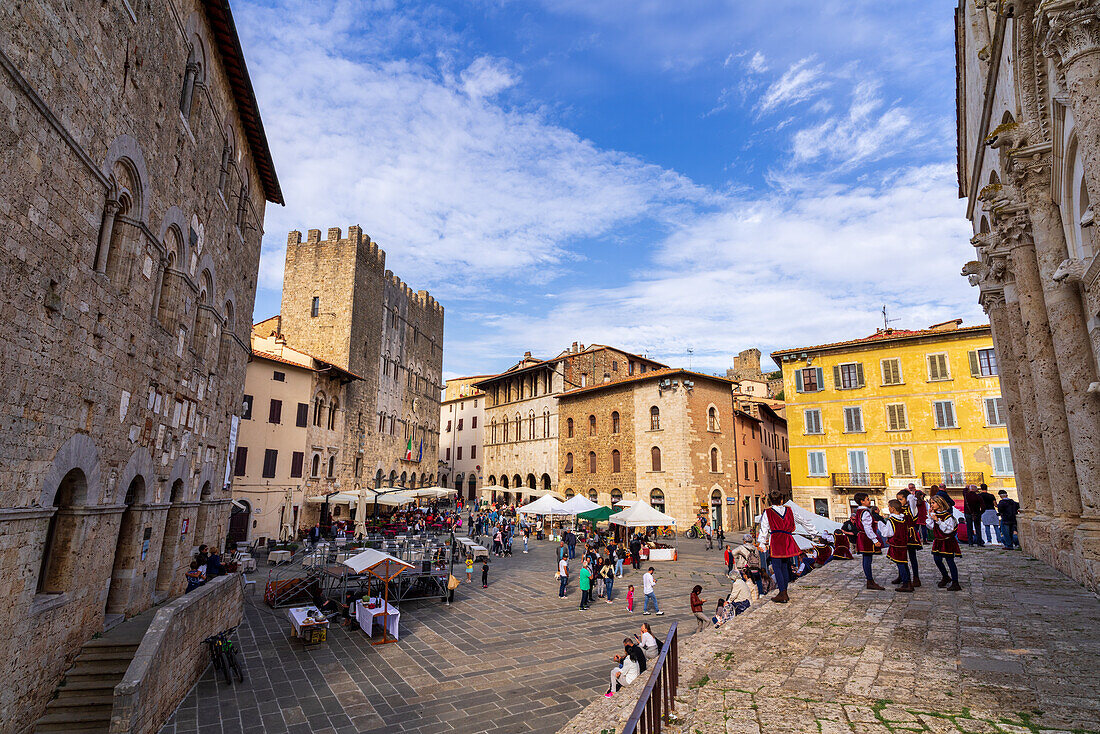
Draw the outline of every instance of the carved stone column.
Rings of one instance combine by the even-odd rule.
[[[1007,407],[1007,427],[1013,458],[1013,468],[1022,511],[1033,512],[1035,499],[1033,478],[1030,466],[1029,447],[1022,410],[1019,386],[1014,368],[1019,359],[1015,353],[1008,319],[1010,318],[1003,291],[986,291],[981,294],[981,303],[989,318],[998,362],[1000,387]]]
[[[1100,3],[1095,0],[1044,0],[1035,13],[1036,38],[1041,44],[1043,52],[1052,59],[1064,78],[1084,163],[1084,175],[1090,192],[1100,192]]]
[[[1054,280],[1053,276],[1068,255],[1064,231],[1060,214],[1049,198],[1050,153],[1023,154],[1015,152],[1011,154],[1010,175],[1027,202],[1029,222],[1040,274],[1040,281],[1057,362],[1058,373],[1065,402],[1065,411],[1079,490],[1077,495],[1053,486],[1055,506],[1059,514],[1079,516],[1084,508],[1086,515],[1100,518],[1100,400],[1087,390],[1096,378],[1092,348],[1078,286],[1066,282]]]
[[[1017,215],[1008,234],[1008,243],[1011,250],[1011,268],[1014,276],[1034,394],[1035,406],[1039,422],[1055,513],[1063,514],[1067,495],[1077,495],[1077,481],[1057,361],[1044,301],[1035,251],[1026,216]]]

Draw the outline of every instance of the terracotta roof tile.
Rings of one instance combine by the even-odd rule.
[[[913,330],[898,329],[880,330],[873,334],[862,338],[818,345],[777,350],[771,353],[773,360],[778,355],[790,354],[798,352],[805,352],[866,344],[871,342],[888,341],[933,335],[946,337],[957,334],[962,334],[985,330],[989,330],[989,324],[955,328],[951,330],[935,329]]]
[[[732,385],[732,381],[722,377],[700,373],[678,368],[662,368],[649,371],[618,380],[607,382],[603,382],[593,385],[571,389],[559,394],[559,399],[572,397],[581,394],[587,394],[602,389],[617,387],[677,374],[682,374]]]

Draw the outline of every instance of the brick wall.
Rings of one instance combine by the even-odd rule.
[[[599,504],[610,505],[612,489],[621,490],[623,499],[635,498],[636,488],[635,411],[631,384],[594,391],[578,398],[566,397],[559,401],[559,415],[564,431],[559,439],[558,466],[562,493],[570,489],[587,497],[589,489],[597,489]],[[620,472],[612,472],[612,453],[615,449],[620,452]],[[589,471],[588,452],[597,453],[597,470],[594,474]],[[574,456],[573,473],[568,475],[565,471],[568,452]],[[619,433],[612,433],[612,412],[619,413]],[[597,421],[595,435],[589,435],[589,415],[594,415]],[[574,421],[574,435],[569,439],[567,426],[569,418]]]
[[[243,579],[239,573],[220,577],[158,610],[121,682],[115,688],[110,730],[111,734],[150,734],[157,732],[211,663],[208,648],[202,642],[205,638],[239,625],[243,615]],[[243,654],[239,653],[242,664]]]

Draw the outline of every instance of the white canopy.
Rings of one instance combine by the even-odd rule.
[[[369,490],[361,490],[365,507],[369,507],[374,505],[376,501],[379,506],[397,506],[415,502],[416,497],[409,494],[404,491],[400,492],[393,492],[386,494],[381,494],[375,495],[373,491]]]
[[[624,509],[631,507],[637,504],[638,500],[621,500],[612,504]]]
[[[408,568],[413,568],[413,566],[393,556],[374,549],[367,549],[341,562],[344,565],[348,567],[357,574],[360,574],[367,570],[387,561]]]
[[[517,512],[521,514],[540,515],[545,515],[562,514],[561,510],[563,503],[551,494],[546,494],[534,501],[518,509]]]
[[[458,490],[436,486],[434,487],[410,488],[402,490],[401,494],[411,497],[418,498],[436,498],[456,494]]]
[[[560,512],[555,514],[575,515],[595,509],[601,506],[594,502],[578,494],[566,500],[561,506]]]
[[[841,524],[830,519],[808,511],[789,499],[784,505],[793,511],[796,517],[808,522],[815,527],[815,535],[832,534],[841,529]],[[806,535],[804,530],[796,525],[793,536],[796,543],[801,550],[810,550],[814,545]],[[759,524],[761,515],[757,515],[755,522]]]
[[[630,507],[609,517],[610,523],[631,527],[666,526],[672,526],[676,524],[675,518],[657,510],[644,501],[638,501]]]
[[[347,504],[357,502],[358,498],[357,494],[344,492],[340,492],[328,496],[328,502],[331,504]],[[307,502],[322,503],[326,500],[324,495],[312,496],[307,498]]]

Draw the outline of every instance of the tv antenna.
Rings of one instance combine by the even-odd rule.
[[[688,369],[691,370],[692,368],[693,347],[687,347],[688,363]]]
[[[888,313],[887,306],[884,304],[881,311],[883,319],[884,326],[884,330],[890,329],[889,324],[895,322],[900,319],[888,319]]]

